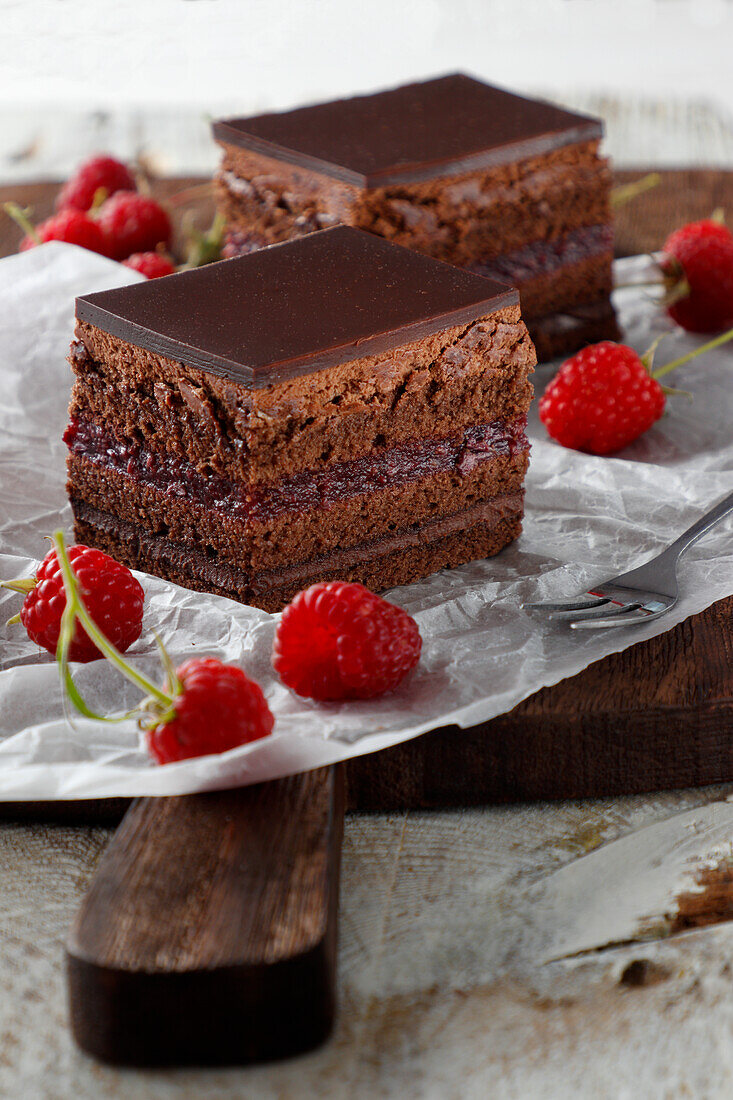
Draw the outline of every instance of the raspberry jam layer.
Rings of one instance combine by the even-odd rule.
[[[494,257],[483,262],[471,264],[470,269],[481,275],[512,285],[526,282],[544,275],[548,275],[561,268],[613,251],[613,226],[597,225],[574,230],[555,240],[534,242],[520,249]]]
[[[411,441],[389,448],[378,448],[369,455],[315,471],[308,471],[270,483],[247,484],[226,479],[214,473],[202,474],[191,464],[177,456],[155,453],[136,443],[119,439],[97,424],[81,419],[72,419],[63,437],[71,454],[125,476],[168,496],[192,501],[207,508],[220,510],[238,519],[267,522],[284,513],[297,513],[319,507],[328,507],[354,496],[397,487],[444,472],[465,476],[481,464],[501,456],[512,457],[529,449],[526,433],[526,416],[507,423],[499,420],[469,428],[465,432],[447,438]]]
[[[255,232],[230,231],[226,233],[222,253],[222,259],[236,258],[249,254],[267,246],[268,242],[262,235]]]

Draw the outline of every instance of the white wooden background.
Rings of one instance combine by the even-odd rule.
[[[307,100],[367,90],[436,72],[465,69],[517,88],[588,89],[662,99],[674,96],[714,101],[733,112],[733,77],[730,64],[733,12],[730,0],[399,0],[209,0],[132,0],[112,5],[89,0],[0,0],[0,102],[115,107],[126,104],[203,105],[213,110],[228,106],[248,110],[279,108]]]
[[[0,0],[0,180],[62,177],[86,154],[105,146],[123,157],[151,156],[161,173],[179,174],[211,171],[216,157],[207,126],[210,116],[251,113],[367,91],[460,69],[526,93],[537,93],[604,114],[609,122],[608,149],[620,165],[698,163],[730,165],[733,146],[733,0],[398,0],[127,0],[123,5],[84,0]],[[612,107],[620,100],[627,109],[620,114]]]
[[[66,106],[39,110],[25,106],[4,107],[0,103],[0,182],[65,178],[85,156],[105,149],[130,161],[142,157],[156,175],[209,175],[217,163],[219,150],[210,138],[210,114],[201,109],[177,109],[162,105],[155,108],[124,107],[94,110]],[[677,167],[685,165],[733,167],[733,114],[703,101],[645,99],[544,88],[540,93],[572,108],[600,115],[606,122],[606,148],[619,168],[646,165]]]

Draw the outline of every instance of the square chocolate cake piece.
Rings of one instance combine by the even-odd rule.
[[[194,589],[218,593],[271,611],[279,609],[300,589],[318,580],[347,578],[379,591],[498,551],[520,534],[528,448],[525,430],[535,352],[520,315],[517,291],[351,228],[340,227],[210,266],[77,299],[77,328],[70,358],[76,376],[67,431],[69,490],[78,540],[100,547],[122,562]]]
[[[522,313],[542,360],[569,353],[591,341],[619,336],[610,302],[613,237],[610,201],[611,173],[598,148],[603,131],[601,121],[493,87],[459,73],[374,94],[279,113],[217,121],[213,131],[224,152],[216,179],[217,203],[227,222],[226,256],[237,255],[340,223],[358,227],[441,260],[487,275],[521,290]]]

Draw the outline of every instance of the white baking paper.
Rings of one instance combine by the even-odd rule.
[[[570,676],[601,657],[662,632],[733,591],[733,532],[727,521],[690,551],[680,567],[681,601],[670,614],[645,626],[579,634],[523,612],[521,602],[574,594],[653,555],[733,488],[733,347],[727,346],[679,372],[674,385],[694,391],[694,400],[674,398],[664,419],[618,458],[594,458],[567,450],[548,440],[533,411],[530,423],[532,458],[527,487],[525,531],[520,540],[497,557],[433,576],[389,595],[417,618],[425,646],[418,670],[393,694],[375,701],[324,706],[299,699],[278,683],[268,660],[277,617],[220,598],[193,593],[153,577],[140,575],[146,594],[145,630],[130,655],[150,675],[160,675],[151,630],[158,630],[176,662],[195,654],[211,654],[240,665],[262,685],[277,720],[273,736],[231,752],[160,767],[149,761],[134,722],[110,725],[65,716],[55,661],[30,643],[21,627],[0,627],[0,800],[78,799],[107,796],[169,795],[248,784],[320,766],[391,746],[440,725],[468,726],[500,714],[540,688]],[[130,270],[70,245],[50,244],[0,262],[0,577],[27,576],[47,549],[42,537],[60,526],[71,532],[70,510],[65,499],[65,449],[61,441],[71,380],[66,357],[72,332],[73,296],[138,279]],[[661,363],[700,342],[673,329],[642,289],[616,292],[627,339],[642,351],[660,331],[671,331],[657,353]],[[104,661],[76,667],[79,686],[95,706],[118,712],[136,701],[136,693]],[[21,596],[2,591],[0,617],[3,622],[18,610]],[[624,280],[647,262],[642,257],[619,264]],[[547,366],[537,373],[538,390],[553,373]]]

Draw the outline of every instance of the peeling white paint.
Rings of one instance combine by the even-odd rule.
[[[733,851],[733,805],[730,801],[718,802],[677,815],[604,846],[550,875],[538,890],[534,907],[546,936],[541,949],[541,960],[547,961],[616,944],[663,935],[671,917],[676,916],[678,895],[697,890],[696,873],[703,867],[712,867],[723,859],[730,859]]]

